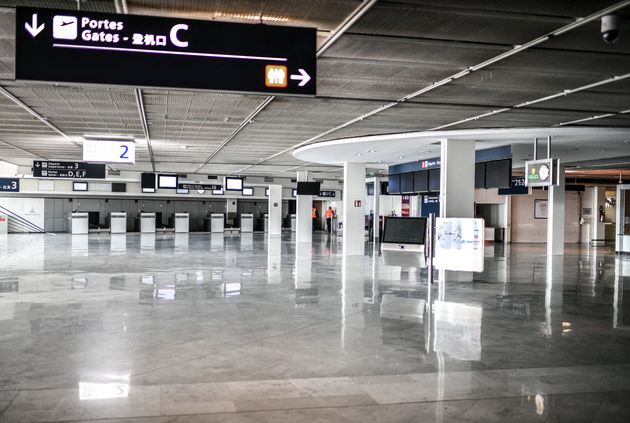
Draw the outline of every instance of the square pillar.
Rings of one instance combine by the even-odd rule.
[[[440,198],[440,217],[467,218],[474,218],[475,189],[474,185],[475,177],[475,142],[471,140],[447,140],[441,142]],[[439,271],[439,282],[449,281],[466,282],[473,282],[473,272]]]
[[[374,178],[374,182],[373,211],[373,242],[376,244],[379,240],[379,229],[380,207],[381,184],[379,176]]]
[[[343,255],[364,255],[365,231],[365,224],[364,207],[363,203],[365,196],[365,163],[352,163],[346,162],[344,166],[343,216]]]
[[[606,187],[602,186],[597,186],[592,188],[592,202],[588,207],[592,207],[591,228],[590,241],[592,245],[604,245],[605,241],[605,222],[599,220],[600,215],[599,210],[600,206],[605,210],[606,201],[605,194]]]
[[[558,184],[549,187],[548,196],[547,242],[547,256],[560,255],[564,255],[564,251],[565,211],[565,170],[564,166],[559,167]]]
[[[312,243],[312,218],[313,196],[297,195],[296,214],[296,242],[301,243],[299,242]],[[304,171],[297,172],[297,182],[304,182],[308,181],[308,172]]]
[[[269,185],[268,210],[268,235],[281,235],[282,231],[282,185]]]

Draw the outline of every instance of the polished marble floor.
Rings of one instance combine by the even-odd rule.
[[[567,246],[565,256],[547,262],[544,245],[487,246],[484,273],[475,274],[473,283],[437,283],[429,287],[425,270],[386,265],[369,244],[363,257],[342,257],[341,238],[317,233],[313,245],[296,247],[290,235],[269,239],[262,234],[223,237],[215,234],[102,235],[78,236],[49,234],[0,236],[0,422],[390,422],[630,422],[630,256],[617,256],[607,247]]]

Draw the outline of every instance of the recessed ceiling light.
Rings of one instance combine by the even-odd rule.
[[[429,151],[424,151],[419,154],[428,154],[431,152]]]
[[[382,163],[382,160],[377,160],[377,163]]]
[[[404,158],[404,156],[400,156],[397,158],[402,159]]]
[[[187,145],[180,145],[180,148],[183,149],[188,149],[191,147]]]
[[[357,157],[359,157],[363,155],[360,153],[357,153],[353,154]]]
[[[373,150],[369,150],[366,152],[370,153],[374,153],[377,151]]]
[[[230,121],[230,117],[228,116],[229,117],[225,117],[223,121],[226,122]]]

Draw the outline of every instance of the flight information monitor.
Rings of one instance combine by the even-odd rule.
[[[382,241],[384,243],[409,244],[424,244],[426,235],[426,225],[427,219],[420,217],[395,217],[387,216],[385,219]]]

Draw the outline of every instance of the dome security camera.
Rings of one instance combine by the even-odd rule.
[[[619,17],[616,15],[607,15],[602,17],[601,22],[601,31],[603,39],[607,43],[614,43],[619,37],[620,31],[619,26]]]

